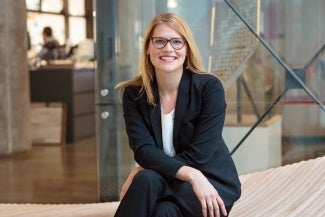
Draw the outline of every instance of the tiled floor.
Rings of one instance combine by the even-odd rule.
[[[0,157],[0,203],[83,203],[98,202],[97,179],[97,163],[96,142],[94,138],[90,138],[76,143],[63,146],[43,145],[34,146],[30,152],[16,154],[12,156]],[[291,139],[284,142],[283,149],[283,164],[292,163],[325,155],[325,139],[309,140],[302,143]]]

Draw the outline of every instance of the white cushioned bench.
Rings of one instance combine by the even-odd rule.
[[[242,196],[235,204],[230,214],[230,217],[255,217],[259,216],[264,217],[290,217],[314,216],[325,217],[325,156],[319,158],[280,167],[240,176],[242,184]],[[0,216],[11,217],[109,217],[113,217],[119,202],[111,202],[107,203],[73,204],[0,204]]]

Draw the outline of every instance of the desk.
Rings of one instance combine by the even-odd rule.
[[[31,102],[62,102],[66,104],[67,108],[66,143],[72,142],[95,135],[95,119],[94,78],[95,68],[87,68],[77,69],[72,66],[56,67],[50,66],[52,67],[46,67],[36,70],[30,71],[30,88]]]

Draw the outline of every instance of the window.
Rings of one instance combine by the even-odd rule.
[[[26,6],[28,10],[39,10],[40,8],[40,0],[26,0]]]
[[[84,16],[85,14],[85,6],[84,1],[76,0],[69,0],[68,2],[69,14],[73,16]]]
[[[59,13],[62,12],[63,8],[63,0],[42,0],[41,9],[42,11],[47,12]]]
[[[86,20],[84,16],[85,16],[85,3],[84,1],[76,0],[68,0],[69,15],[69,41],[71,44],[73,46],[85,40],[86,38]]]
[[[85,18],[79,17],[70,17],[69,20],[69,37],[71,45],[73,46],[86,39],[86,22]]]
[[[42,47],[40,46],[43,42],[42,35],[42,31],[45,26],[50,26],[52,29],[54,38],[58,40],[61,45],[69,43],[74,46],[87,38],[86,33],[87,26],[86,17],[86,12],[85,1],[89,0],[26,0],[27,14],[27,29],[29,33],[31,40],[31,45],[33,50],[37,51]]]
[[[65,42],[65,31],[64,20],[64,16],[60,15],[52,14],[47,14],[36,12],[29,12],[27,15],[27,27],[31,40],[31,44],[36,50],[40,49],[40,45],[43,43],[42,34],[43,29],[45,26],[49,26],[52,28],[53,32],[53,37],[58,40],[60,44],[64,44]]]

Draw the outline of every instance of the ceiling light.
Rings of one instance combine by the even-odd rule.
[[[176,1],[177,0],[168,0],[167,5],[169,8],[176,8],[178,5]]]

